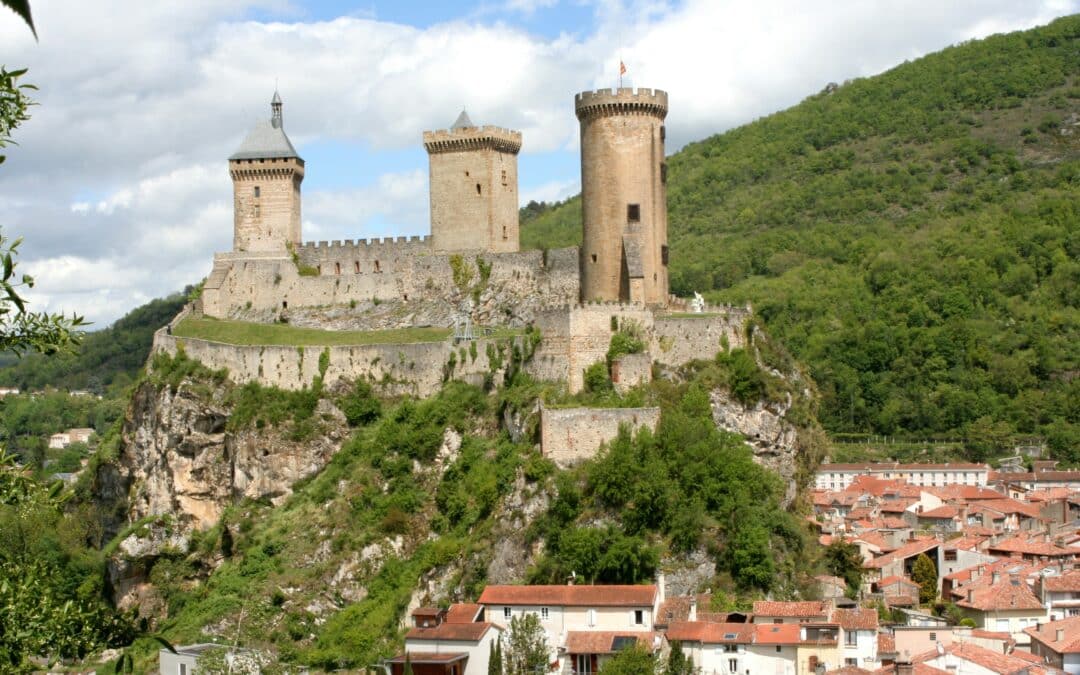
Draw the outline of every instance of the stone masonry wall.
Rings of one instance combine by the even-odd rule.
[[[476,341],[477,355],[473,360],[467,343],[455,344],[451,341],[398,344],[323,347],[263,346],[232,345],[197,339],[175,337],[163,329],[155,334],[153,352],[176,354],[181,345],[187,355],[211,369],[228,369],[231,380],[241,384],[252,381],[289,390],[297,390],[310,385],[318,374],[320,354],[328,348],[330,359],[324,382],[331,384],[340,379],[349,380],[367,378],[385,395],[413,395],[421,398],[434,395],[442,385],[445,369],[453,352],[456,363],[451,378],[481,385],[486,374],[493,372],[496,378],[502,377],[502,367],[493,370],[488,358],[488,346],[504,355],[503,364],[509,362],[510,339],[485,339]]]
[[[660,408],[622,408],[600,409],[594,408],[542,409],[541,414],[541,452],[562,468],[594,457],[602,444],[609,442],[617,436],[620,425],[627,424],[635,432],[643,427],[656,431],[660,416]]]
[[[272,255],[216,254],[215,267],[203,293],[203,310],[207,316],[267,322],[276,320],[284,310],[293,323],[334,328],[373,329],[419,325],[450,326],[453,314],[472,313],[474,322],[490,325],[526,325],[536,312],[576,301],[578,293],[577,248],[481,255],[491,266],[490,278],[477,295],[472,288],[480,281],[475,255],[462,254],[459,260],[471,270],[470,287],[461,289],[455,282],[451,255],[431,253],[429,237],[392,240],[305,243],[295,250],[300,263],[318,272],[316,276],[303,276],[287,254]],[[331,325],[321,316],[302,322],[298,310],[332,307],[353,309],[342,325]],[[372,316],[381,316],[380,324],[364,324]]]

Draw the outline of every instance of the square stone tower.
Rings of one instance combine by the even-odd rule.
[[[522,136],[519,132],[492,126],[475,127],[464,110],[450,130],[424,131],[423,142],[429,156],[431,225],[432,247],[437,252],[473,251],[514,252],[519,250],[517,155],[521,146]]]
[[[234,251],[258,252],[263,251],[284,252],[289,244],[299,245],[301,241],[301,197],[300,186],[304,176],[304,162],[297,153],[283,130],[281,97],[275,91],[271,104],[271,118],[259,122],[228,161],[234,188]]]
[[[668,107],[667,93],[659,90],[620,88],[579,93],[575,98],[575,112],[580,122],[583,240],[580,252],[581,300],[630,302],[656,306],[667,305],[669,296],[667,228],[665,137],[664,121]]]

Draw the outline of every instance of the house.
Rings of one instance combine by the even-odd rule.
[[[1006,654],[988,649],[971,643],[955,642],[947,646],[934,650],[915,658],[916,661],[949,673],[966,673],[992,675],[1048,675],[1062,672],[1056,669],[1041,666],[1019,655]]]
[[[226,662],[231,665],[238,660],[257,658],[258,654],[252,650],[213,643],[200,643],[186,646],[176,646],[174,651],[163,647],[159,651],[159,675],[193,675],[198,672],[196,668],[198,661],[203,655],[212,650],[228,650],[224,657]]]
[[[500,639],[503,627],[483,620],[483,613],[474,605],[452,606],[449,611],[425,607],[415,609],[412,615],[414,624],[405,637],[405,653],[385,661],[394,675],[402,675],[407,654],[415,675],[487,675],[492,646]]]
[[[683,651],[698,670],[704,673],[741,673],[752,672],[750,648],[755,634],[755,625],[748,623],[717,623],[693,621],[678,621],[671,624],[667,631],[667,639],[671,642],[680,642]]]
[[[863,463],[855,464],[825,463],[820,466],[815,478],[815,487],[822,489],[844,490],[860,475],[868,474],[874,477],[889,480],[902,479],[913,485],[926,486],[964,485],[971,486],[987,486],[990,469],[986,464],[957,463],[933,464],[904,464],[891,462],[887,463]]]
[[[749,665],[744,672],[749,673],[768,673],[772,675],[801,675],[802,671],[797,669],[802,626],[794,624],[755,624],[754,635],[747,649]]]
[[[893,576],[910,576],[916,560],[920,555],[925,554],[934,562],[937,569],[942,568],[939,553],[943,543],[935,537],[930,537],[914,537],[899,548],[865,564],[867,572],[865,582],[869,584]]]
[[[1063,670],[1071,675],[1080,674],[1080,617],[1073,617],[1062,620],[1053,621],[1034,627],[1030,627],[1024,630],[1030,637],[1031,651],[1045,662]]]
[[[907,577],[899,576],[891,576],[874,583],[875,592],[881,593],[886,603],[890,606],[916,606],[919,601],[920,586]]]
[[[1021,645],[1028,645],[1029,637],[1023,630],[1036,625],[1048,615],[1046,609],[1026,582],[1017,573],[1009,574],[1007,579],[995,573],[988,579],[985,575],[978,580],[963,587],[964,597],[955,604],[975,621],[977,626],[986,630],[1010,634]]]
[[[564,670],[571,661],[568,650],[570,634],[582,632],[607,632],[625,640],[653,640],[657,613],[662,600],[657,585],[488,585],[478,600],[489,621],[498,621],[508,628],[513,619],[529,613],[536,615],[545,631],[547,642],[552,651],[551,660],[559,663],[559,668]],[[576,653],[575,660],[583,664],[592,664],[594,654],[598,660],[611,651],[600,651],[589,653]],[[586,644],[576,637],[576,645]]]
[[[635,646],[639,646],[655,653],[661,650],[663,643],[663,634],[651,631],[638,632],[616,631],[570,631],[567,635],[565,647],[570,666],[569,672],[579,675],[591,675],[596,673],[603,664],[621,650]]]
[[[1070,570],[1059,575],[1045,575],[1038,578],[1035,584],[1035,593],[1039,599],[1049,610],[1049,620],[1054,621],[1080,616],[1080,570]]]
[[[868,668],[877,667],[879,663],[877,651],[878,617],[876,610],[867,608],[835,609],[831,620],[838,625],[840,629],[838,655],[840,665]]]

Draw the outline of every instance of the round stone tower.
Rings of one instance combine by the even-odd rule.
[[[301,201],[300,186],[304,176],[304,164],[284,132],[281,99],[276,90],[271,102],[271,119],[260,121],[244,140],[239,148],[228,160],[234,187],[234,251],[264,251],[283,252],[289,244],[298,245],[301,240]]]
[[[633,302],[656,306],[668,302],[668,268],[665,141],[664,121],[668,107],[668,93],[658,90],[621,88],[582,92],[575,97],[575,111],[580,123],[583,239],[580,251],[581,300]]]

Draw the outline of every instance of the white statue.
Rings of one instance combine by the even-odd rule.
[[[705,301],[703,297],[700,293],[695,291],[693,300],[691,302],[691,309],[693,313],[703,313],[705,306]]]

